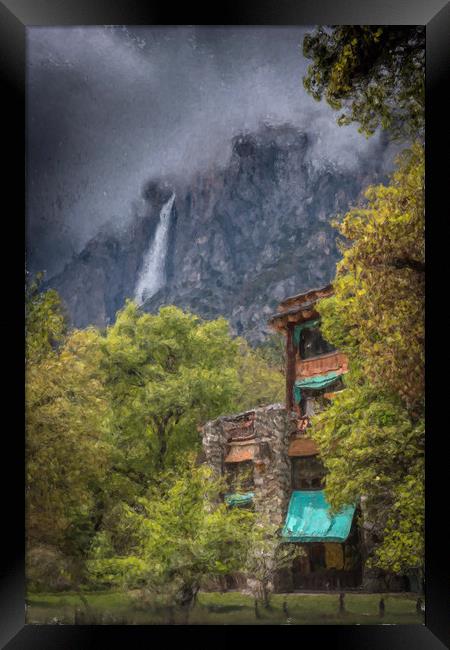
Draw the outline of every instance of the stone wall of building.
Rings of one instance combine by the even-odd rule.
[[[288,455],[289,440],[296,427],[295,417],[281,404],[274,404],[266,407],[261,407],[242,413],[230,416],[223,416],[206,423],[202,429],[203,445],[206,461],[218,475],[224,475],[226,468],[225,459],[229,449],[229,443],[238,430],[240,425],[243,427],[251,421],[255,444],[255,452],[253,460],[254,473],[255,511],[266,514],[271,523],[282,526],[287,509],[291,488],[291,470]]]
[[[226,417],[220,417],[215,420],[207,422],[202,429],[202,438],[203,450],[206,458],[206,462],[215,472],[218,476],[222,476],[224,471],[224,461],[227,442],[227,433],[224,428]]]
[[[202,431],[204,452],[207,462],[218,475],[224,475],[227,470],[226,458],[230,450],[230,441],[251,438],[254,443],[253,467],[254,491],[254,508],[265,520],[278,527],[282,528],[286,516],[291,490],[291,464],[288,454],[289,442],[298,425],[295,414],[288,412],[283,404],[274,404],[269,406],[257,408],[236,415],[220,417],[205,424]],[[278,574],[272,587],[277,591],[292,591],[291,571],[283,571]]]
[[[255,437],[258,443],[254,461],[255,503],[255,510],[265,514],[271,523],[278,526],[282,527],[286,515],[291,489],[291,471],[288,453],[289,439],[296,427],[296,423],[283,405],[278,404],[255,410],[254,425]]]
[[[233,463],[228,464],[225,460],[236,456],[230,453],[233,441],[241,446],[234,449],[245,455],[249,447],[253,449],[252,454],[254,489],[254,510],[272,524],[280,528],[284,523],[292,490],[291,459],[289,455],[289,446],[304,439],[309,440],[305,432],[298,430],[299,419],[295,413],[287,411],[283,404],[274,404],[269,406],[256,408],[242,413],[221,417],[206,423],[202,429],[204,457],[206,461],[219,477],[227,474],[227,467],[232,467]],[[360,535],[363,566],[363,589],[370,592],[385,591],[400,591],[407,588],[404,576],[395,576],[378,569],[372,569],[366,564],[366,560],[378,542],[385,518],[381,504],[376,508],[369,509],[363,496],[361,503],[361,522]],[[277,571],[273,587],[276,592],[291,592],[294,588],[292,571],[288,568]]]

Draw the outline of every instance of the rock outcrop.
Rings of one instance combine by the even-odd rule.
[[[174,191],[175,195],[170,217],[170,226],[165,257],[165,281],[161,289],[144,302],[143,309],[154,313],[162,304],[174,304],[210,319],[222,315],[229,319],[234,333],[244,336],[253,343],[263,340],[267,333],[267,317],[282,298],[314,286],[323,286],[333,278],[339,254],[336,244],[336,231],[330,224],[331,218],[346,211],[354,203],[369,183],[384,180],[381,168],[382,155],[360,160],[354,171],[343,171],[324,164],[319,166],[312,156],[313,137],[288,125],[279,127],[264,126],[256,133],[236,136],[229,163],[224,169],[212,169],[199,173],[188,181],[179,179],[151,180],[144,189],[145,212],[135,217],[122,233],[99,233],[61,272],[47,283],[58,290],[65,302],[74,325],[80,327],[90,324],[103,325],[114,320],[115,314],[135,292],[141,270],[159,222],[161,209]]]

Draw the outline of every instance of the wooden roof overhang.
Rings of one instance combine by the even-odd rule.
[[[306,292],[300,293],[285,299],[280,303],[278,310],[283,311],[294,306],[300,306],[309,303],[314,303],[322,298],[331,296],[333,293],[333,287],[331,283],[325,286],[320,288],[311,289]]]
[[[294,437],[290,442],[288,452],[288,457],[304,457],[316,455],[320,452],[315,442],[311,438],[303,437]]]
[[[225,463],[233,463],[245,461],[254,459],[256,453],[257,445],[256,441],[254,440],[241,440],[231,441],[229,444],[229,450],[227,455],[224,460]]]
[[[286,331],[289,323],[296,324],[320,317],[318,313],[313,306],[314,303],[308,303],[303,306],[300,306],[288,309],[284,311],[275,313],[269,318],[268,323],[271,328],[280,331]]]
[[[277,312],[269,318],[268,323],[271,328],[280,331],[286,331],[289,323],[297,324],[320,317],[314,306],[319,299],[333,295],[333,286],[330,284],[324,287],[316,289],[312,289],[306,292],[289,297],[282,301],[278,307]]]

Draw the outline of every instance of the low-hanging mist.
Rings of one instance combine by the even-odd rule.
[[[361,157],[385,155],[378,137],[367,140],[352,127],[338,128],[335,115],[324,103],[316,103],[302,88],[302,77],[308,64],[300,52],[306,27],[108,27],[50,28],[36,27],[27,29],[28,63],[27,94],[27,264],[30,271],[46,270],[48,278],[61,270],[102,228],[117,233],[131,228],[142,187],[149,179],[175,178],[179,183],[192,184],[197,174],[226,168],[230,159],[232,138],[239,133],[253,133],[264,122],[277,126],[288,123],[309,134],[308,161],[312,167],[358,173]]]
[[[330,224],[331,218],[344,212],[356,202],[368,184],[384,180],[383,160],[385,151],[380,144],[379,155],[361,155],[357,170],[339,169],[331,164],[319,166],[312,164],[311,151],[315,145],[313,137],[289,124],[277,126],[265,124],[254,132],[238,134],[230,143],[231,154],[225,166],[199,172],[189,180],[161,178],[149,181],[144,187],[141,208],[122,230],[115,232],[105,229],[90,241],[78,255],[48,285],[56,288],[64,300],[74,325],[81,327],[91,324],[102,326],[114,321],[117,310],[123,306],[126,299],[135,296],[145,311],[154,312],[163,304],[174,304],[206,318],[224,316],[229,320],[234,333],[245,336],[252,343],[262,342],[267,334],[267,318],[281,299],[300,291],[326,284],[333,279],[339,254],[336,244],[336,231]]]

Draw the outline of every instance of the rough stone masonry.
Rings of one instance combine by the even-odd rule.
[[[245,434],[247,443],[253,447],[252,459],[253,463],[254,499],[255,511],[266,515],[272,524],[282,526],[287,509],[291,491],[290,480],[290,465],[288,455],[288,448],[291,435],[296,429],[295,413],[290,414],[283,404],[274,404],[230,416],[223,416],[206,423],[203,429],[203,447],[207,462],[216,473],[221,476],[226,472],[225,460],[234,444],[239,444]]]

